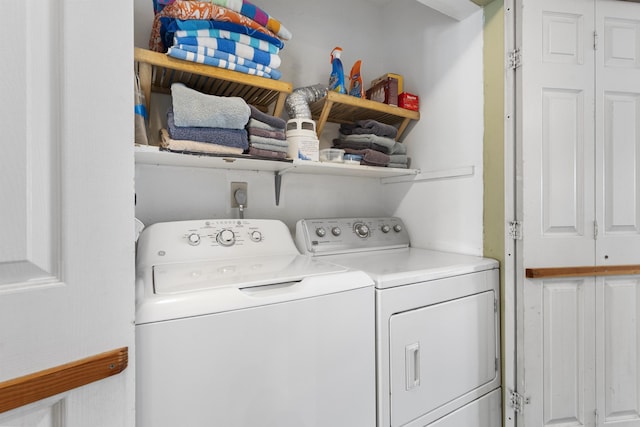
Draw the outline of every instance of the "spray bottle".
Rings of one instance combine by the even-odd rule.
[[[331,53],[331,58],[332,70],[329,81],[329,90],[334,91],[341,93],[346,94],[345,80],[342,62],[340,58],[342,51],[342,47],[335,47]]]
[[[351,70],[349,79],[350,79],[349,95],[361,98],[365,98],[365,93],[360,69],[361,65],[361,60],[357,60],[354,64]]]

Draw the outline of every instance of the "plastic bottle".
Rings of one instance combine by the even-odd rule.
[[[365,98],[365,93],[362,79],[360,70],[361,64],[361,60],[357,60],[354,64],[351,70],[349,79],[350,79],[349,95],[361,98]]]
[[[335,47],[331,53],[331,58],[332,70],[329,81],[329,90],[334,91],[341,93],[346,94],[346,89],[345,85],[344,72],[342,62],[340,58],[342,51],[342,47]]]

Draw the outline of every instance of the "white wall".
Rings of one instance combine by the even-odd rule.
[[[330,52],[336,45],[343,48],[343,60],[346,73],[357,59],[362,59],[362,74],[366,85],[372,79],[387,72],[403,74],[406,90],[421,96],[421,120],[410,128],[404,139],[414,167],[427,171],[474,166],[475,175],[461,179],[383,185],[376,179],[299,175],[283,176],[280,206],[275,205],[273,174],[265,172],[244,172],[141,165],[136,166],[137,217],[145,223],[178,219],[235,217],[238,213],[229,206],[229,182],[248,181],[248,205],[246,217],[282,219],[292,228],[297,219],[328,216],[367,216],[398,215],[407,223],[414,245],[468,253],[480,254],[482,247],[482,11],[459,23],[413,0],[336,0],[291,2],[287,0],[255,0],[256,4],[280,20],[294,35],[281,52],[283,80],[292,82],[294,88],[327,82],[330,69]],[[136,0],[135,45],[146,48],[153,16],[151,0]],[[330,124],[320,140],[325,147],[335,135],[337,126]]]

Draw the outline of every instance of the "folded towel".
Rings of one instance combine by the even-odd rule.
[[[387,166],[387,167],[392,168],[401,168],[406,169],[408,168],[408,164],[406,163],[389,163]]]
[[[281,131],[276,131],[254,127],[247,127],[246,129],[248,133],[250,138],[253,136],[257,136],[279,140],[286,140],[286,136],[285,132]]]
[[[210,65],[258,76],[277,80],[281,78],[282,73],[278,70],[269,67],[262,64],[258,64],[245,58],[241,58],[231,54],[206,47],[186,45],[178,45],[169,48],[168,55],[176,58]]]
[[[277,139],[259,136],[254,134],[249,134],[249,141],[252,146],[256,143],[267,144],[284,148],[288,148],[289,144],[286,140]]]
[[[354,149],[345,148],[345,153],[362,155],[363,157],[360,163],[363,165],[377,166],[382,167],[386,167],[389,163],[390,159],[388,155],[373,149],[354,150]]]
[[[379,136],[396,139],[398,129],[393,126],[370,119],[366,120],[361,120],[357,121],[352,124],[341,124],[340,128],[340,132],[345,135],[356,134],[373,134]]]
[[[387,137],[383,137],[372,134],[358,134],[346,135],[339,133],[339,139],[345,142],[350,143],[366,143],[371,144],[367,147],[361,147],[364,148],[371,148],[382,152],[386,154],[390,154],[393,150],[397,142],[392,138]]]
[[[278,151],[260,149],[253,146],[249,147],[249,154],[254,156],[270,158],[283,159],[287,159],[287,153]]]
[[[281,64],[281,58],[276,54],[272,54],[235,41],[208,37],[174,37],[174,45],[180,45],[180,44],[196,46],[203,46],[232,54],[272,68],[278,68]]]
[[[251,147],[253,147],[258,149],[275,151],[284,153],[288,153],[288,148],[287,146],[283,146],[264,143],[251,143]]]
[[[389,155],[389,159],[390,158],[389,162],[392,163],[404,164],[408,163],[408,158],[406,154],[393,154]]]
[[[396,142],[393,147],[391,151],[391,154],[405,154],[407,153],[406,146],[403,144],[399,142]]]
[[[286,130],[286,122],[284,119],[270,115],[259,110],[255,106],[249,105],[251,110],[250,117],[256,121],[261,122],[270,126],[276,130]],[[250,121],[249,125],[254,126]],[[256,127],[261,127],[260,125]]]
[[[167,17],[187,20],[192,19],[224,21],[246,26],[254,30],[268,34],[269,36],[276,37],[275,34],[257,22],[232,10],[204,1],[176,0],[155,15],[149,43],[150,50],[161,52],[166,52],[166,48],[164,45],[160,31],[161,25],[160,18]]]
[[[167,112],[167,126],[169,135],[172,139],[181,140],[189,140],[208,143],[213,143],[230,147],[241,148],[244,152],[249,146],[247,131],[243,129],[234,129],[203,127],[180,127],[175,125],[173,111]]]
[[[222,97],[214,95],[208,95],[189,88],[182,83],[173,83],[171,88],[173,111],[176,126],[187,127],[205,127],[235,129],[244,129],[249,119],[251,111],[245,100],[239,97]]]
[[[162,38],[169,41],[168,48],[173,42],[173,37],[175,32],[181,30],[187,31],[192,30],[213,29],[230,31],[236,33],[245,34],[254,38],[265,41],[275,46],[280,49],[284,48],[284,42],[275,36],[271,36],[265,32],[259,31],[244,25],[236,24],[232,22],[228,22],[211,19],[206,20],[196,19],[183,20],[169,17],[160,17],[161,27],[161,34],[167,34]]]
[[[265,41],[248,35],[225,30],[213,29],[202,29],[198,30],[180,30],[175,32],[174,37],[179,38],[189,37],[200,38],[213,38],[233,41],[245,45],[273,54],[277,54],[280,50],[278,47]]]
[[[160,129],[160,147],[165,148],[171,151],[200,153],[219,154],[232,154],[237,155],[242,154],[244,150],[241,148],[225,146],[214,143],[202,142],[187,140],[172,139],[166,129]]]
[[[281,39],[290,40],[292,36],[291,32],[282,25],[280,21],[270,16],[268,13],[246,0],[208,0],[211,2],[235,11],[257,22],[278,35]]]

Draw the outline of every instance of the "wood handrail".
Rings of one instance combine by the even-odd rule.
[[[622,265],[600,266],[587,266],[565,267],[533,268],[525,268],[525,276],[530,279],[553,278],[575,277],[598,276],[627,275],[636,275],[640,274],[640,265]]]
[[[8,411],[58,394],[117,374],[125,370],[128,364],[128,347],[118,349],[99,354],[21,377],[2,382],[0,382],[0,413]]]

